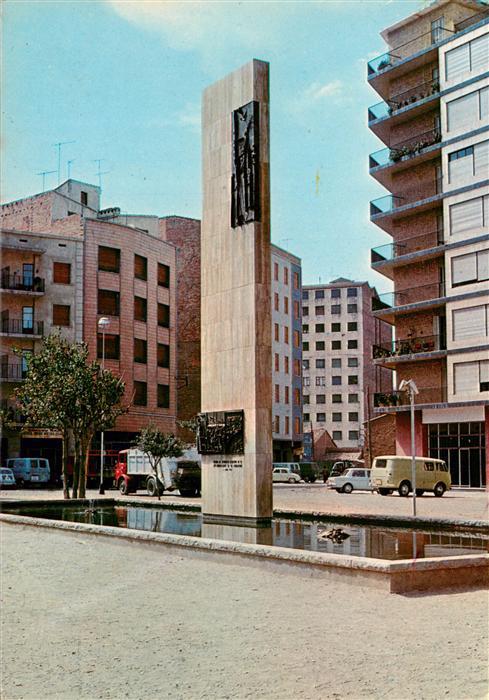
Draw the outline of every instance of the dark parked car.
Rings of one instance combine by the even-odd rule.
[[[175,486],[179,491],[181,496],[186,497],[191,497],[200,495],[201,491],[201,466],[196,462],[192,462],[179,462],[175,477]]]
[[[306,482],[313,483],[317,480],[319,472],[318,465],[314,462],[299,462],[300,470],[300,475],[302,479]]]

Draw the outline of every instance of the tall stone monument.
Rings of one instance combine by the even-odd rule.
[[[272,512],[271,331],[269,147],[269,66],[265,62],[253,60],[206,89],[203,96],[202,113],[203,187],[203,211],[201,235],[202,313],[201,341],[202,383],[202,413],[199,418],[199,448],[202,455],[202,510],[205,523],[258,526],[270,523]]]

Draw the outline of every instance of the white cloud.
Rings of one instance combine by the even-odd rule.
[[[201,112],[200,105],[192,103],[187,103],[184,108],[177,116],[179,122],[182,126],[190,128],[190,130],[200,133],[201,127]]]
[[[322,84],[315,82],[308,86],[305,90],[303,95],[306,100],[318,101],[327,98],[338,98],[344,95],[344,86],[341,80],[335,80],[328,83]]]

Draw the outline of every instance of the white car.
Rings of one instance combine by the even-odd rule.
[[[297,483],[301,481],[300,475],[288,468],[282,467],[278,467],[273,469],[273,482],[293,483]]]
[[[372,487],[370,481],[370,469],[353,468],[345,471],[341,476],[337,476],[329,479],[326,483],[327,487],[334,489],[339,493],[350,493],[354,490],[367,490],[371,491]]]
[[[13,471],[9,468],[0,468],[0,488],[13,488],[16,486],[16,482]]]

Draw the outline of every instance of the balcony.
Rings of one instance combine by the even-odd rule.
[[[445,244],[443,237],[443,232],[439,230],[435,230],[420,235],[384,245],[371,249],[371,261],[372,267],[386,276],[392,279],[394,268],[400,265],[405,264],[411,260],[416,261],[432,259],[440,256],[443,251],[441,247]]]
[[[394,315],[399,312],[407,313],[411,311],[416,311],[427,308],[435,308],[444,304],[445,290],[445,283],[439,282],[386,293],[372,298],[372,311],[376,313],[382,319],[390,323],[394,323]]]
[[[38,337],[42,337],[44,332],[44,325],[42,321],[37,321],[18,319],[2,319],[1,321],[0,330],[2,335],[23,336]]]
[[[374,408],[389,409],[396,409],[409,407],[410,401],[408,392],[400,391],[394,391],[385,393],[379,392],[374,393]],[[414,398],[415,405],[426,405],[443,403],[447,401],[447,392],[446,387],[418,387],[419,392]]]
[[[44,279],[30,275],[1,274],[0,277],[0,286],[2,290],[7,290],[16,293],[40,295],[45,293],[45,283]]]
[[[2,363],[0,366],[0,378],[5,382],[18,382],[24,380],[26,377],[27,372],[27,368],[20,363]]]
[[[408,215],[436,208],[440,206],[440,201],[443,197],[443,177],[433,177],[433,179],[420,182],[414,187],[404,190],[400,193],[386,195],[370,202],[370,217],[371,221],[390,234],[391,232],[394,220],[404,215]]]
[[[373,359],[380,361],[379,364],[388,365],[395,365],[398,361],[403,360],[411,361],[415,355],[429,356],[425,359],[433,359],[433,353],[443,353],[446,349],[446,340],[443,336],[437,335],[430,335],[396,340],[378,345],[373,345],[372,352]]]

